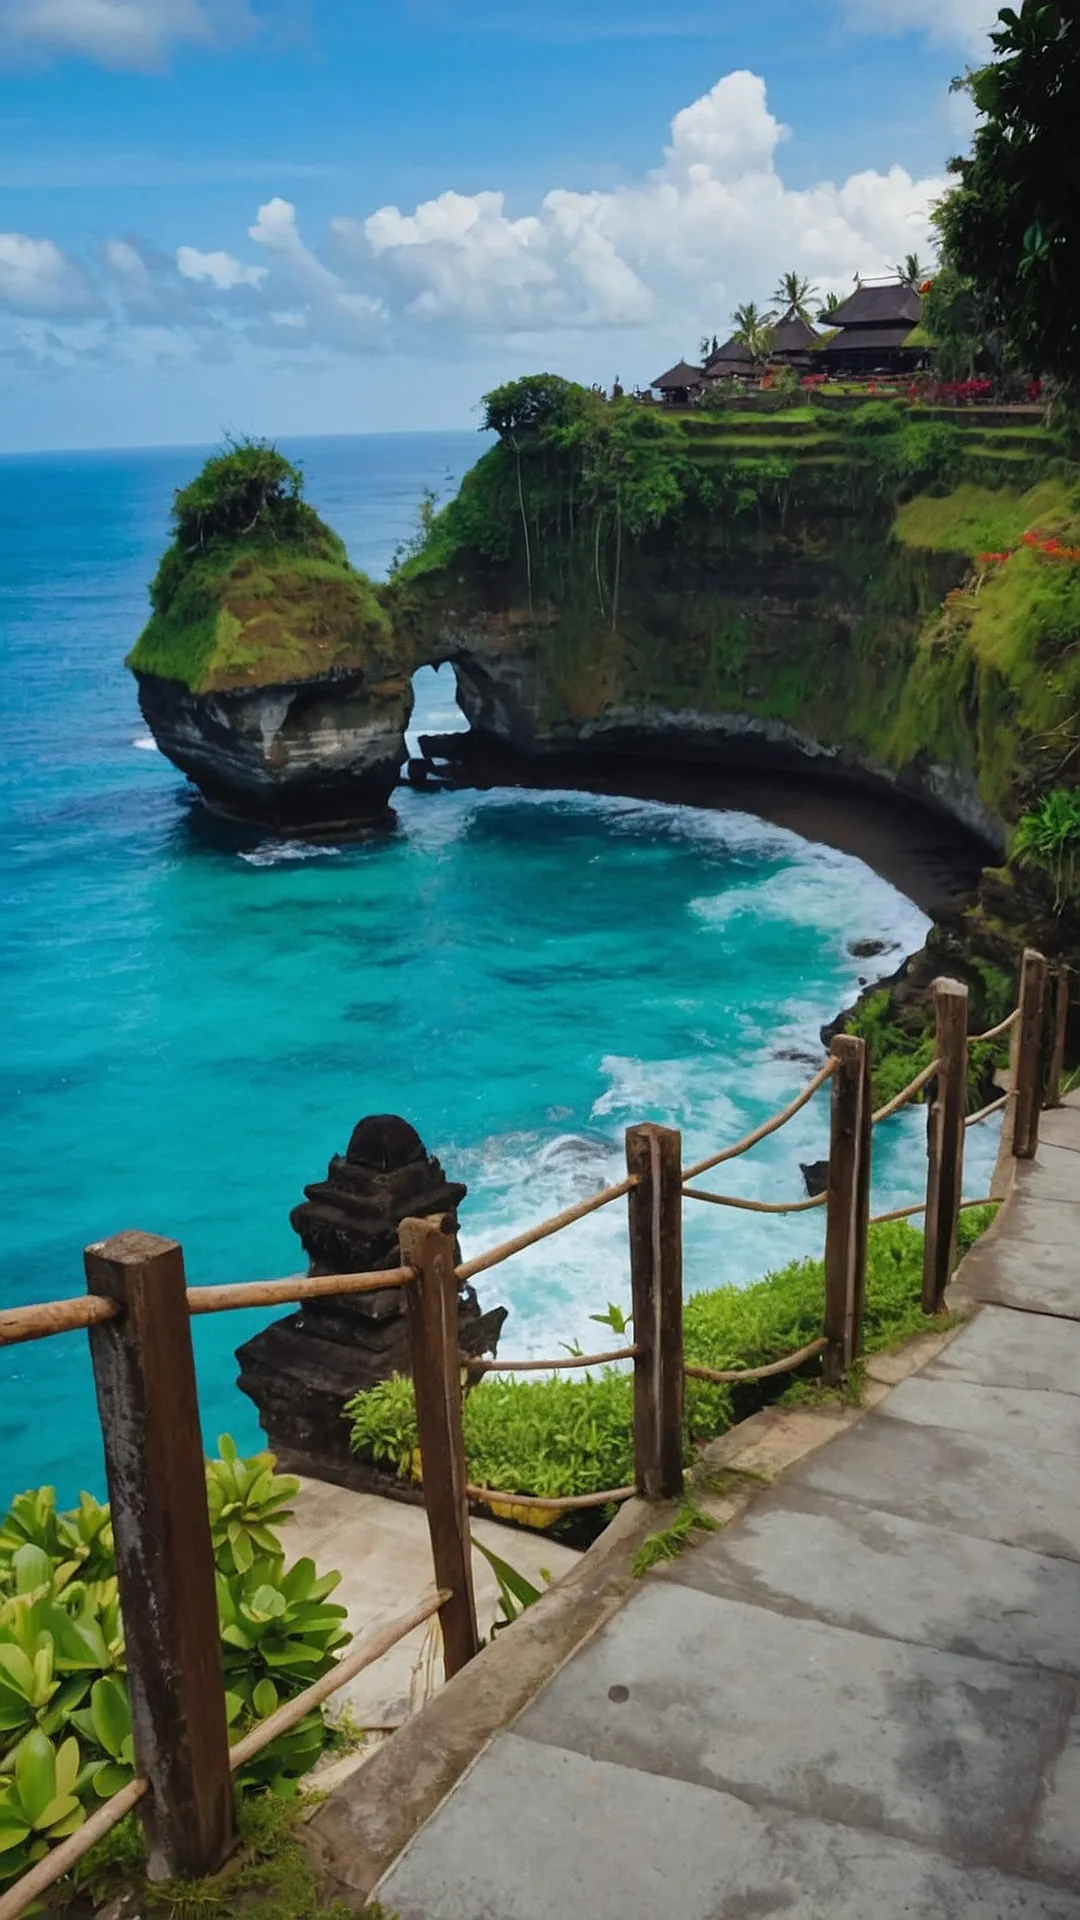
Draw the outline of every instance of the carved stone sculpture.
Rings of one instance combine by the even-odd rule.
[[[344,1404],[355,1392],[411,1368],[403,1289],[390,1288],[369,1293],[325,1297],[270,1325],[238,1349],[239,1385],[255,1402],[264,1431],[283,1468],[346,1485],[410,1496],[407,1484],[376,1473],[351,1455]],[[457,1229],[457,1210],[467,1191],[465,1184],[448,1181],[438,1160],[427,1153],[416,1131],[399,1116],[368,1116],[355,1127],[344,1155],[334,1155],[324,1180],[305,1187],[305,1199],[289,1215],[315,1275],[388,1269],[398,1264],[398,1226],[403,1218],[442,1215]],[[473,1288],[464,1285],[459,1294],[460,1345],[467,1354],[494,1354],[506,1313],[505,1307],[481,1314]]]

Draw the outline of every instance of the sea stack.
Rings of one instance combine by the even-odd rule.
[[[395,1374],[409,1374],[410,1360],[404,1296],[400,1287],[370,1293],[333,1296],[307,1302],[300,1311],[270,1325],[238,1349],[239,1385],[255,1402],[270,1445],[287,1469],[361,1489],[373,1488],[408,1498],[407,1483],[375,1472],[352,1456],[343,1405],[353,1394]],[[289,1215],[315,1274],[385,1270],[398,1263],[398,1226],[403,1218],[442,1215],[457,1229],[457,1210],[467,1191],[464,1183],[449,1181],[414,1129],[397,1115],[368,1116],[355,1127],[344,1155],[333,1156],[325,1179],[305,1187],[305,1199]],[[506,1314],[505,1307],[481,1314],[473,1288],[464,1285],[459,1292],[459,1341],[466,1355],[494,1354]]]
[[[152,616],[127,661],[137,680],[141,710],[160,749],[185,773],[214,811],[281,831],[349,828],[383,816],[406,755],[404,735],[412,704],[410,665],[400,660],[389,618],[373,583],[350,566],[342,541],[302,499],[302,476],[274,449],[262,443],[241,443],[213,457],[189,486],[177,492],[172,512],[175,534],[150,588]]]

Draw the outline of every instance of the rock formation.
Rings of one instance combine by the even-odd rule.
[[[270,1445],[288,1469],[362,1489],[374,1487],[408,1499],[410,1490],[404,1481],[374,1473],[351,1455],[343,1405],[356,1392],[411,1367],[403,1290],[393,1288],[365,1294],[332,1296],[306,1303],[300,1311],[272,1324],[237,1350],[240,1386],[254,1400]],[[356,1125],[344,1155],[333,1156],[325,1179],[304,1188],[306,1197],[289,1215],[315,1274],[383,1270],[397,1264],[398,1227],[402,1218],[442,1215],[457,1225],[457,1210],[467,1191],[463,1183],[449,1182],[410,1124],[395,1116],[371,1116]],[[473,1288],[465,1286],[459,1293],[460,1343],[466,1354],[494,1353],[507,1310],[501,1307],[481,1315]]]

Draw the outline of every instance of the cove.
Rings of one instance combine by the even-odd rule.
[[[173,769],[148,748],[122,662],[175,481],[195,464],[191,451],[68,463],[3,463],[5,727],[14,747],[3,785],[4,967],[14,1010],[0,1076],[5,1107],[3,1305],[81,1291],[81,1246],[130,1225],[178,1237],[195,1283],[288,1273],[298,1262],[287,1213],[365,1112],[400,1111],[470,1190],[461,1214],[466,1255],[577,1199],[622,1171],[622,1128],[646,1117],[679,1126],[693,1155],[737,1136],[784,1102],[819,1058],[818,1027],[853,999],[867,966],[847,953],[848,941],[869,935],[887,941],[886,969],[920,943],[927,922],[911,902],[857,858],[746,813],[560,789],[397,793],[393,832],[345,845],[297,844],[210,826]],[[64,1500],[103,1483],[86,1344],[76,1335],[6,1354],[0,1437],[5,1490],[52,1480]],[[484,1278],[481,1301],[510,1306],[504,1352],[524,1355],[590,1335],[589,1315],[625,1298],[625,1224],[613,1208]],[[687,1287],[744,1280],[821,1244],[815,1216],[763,1220],[702,1210],[687,1222]],[[233,1348],[260,1323],[253,1314],[219,1317],[195,1328],[206,1441],[227,1426],[246,1447],[259,1441],[251,1406],[235,1391]],[[823,1152],[827,1109],[817,1104],[730,1172],[731,1190],[761,1198],[799,1193],[799,1163]],[[338,523],[348,535],[397,469],[379,448],[354,441],[333,447]],[[897,1205],[920,1194],[923,1114],[890,1123],[874,1201]],[[432,675],[420,685],[414,727],[443,731],[453,693]],[[992,1138],[973,1143],[968,1191],[983,1192]],[[437,478],[448,454],[410,448],[409,487],[426,462]],[[384,521],[382,566],[399,534]],[[416,500],[402,482],[398,525]]]

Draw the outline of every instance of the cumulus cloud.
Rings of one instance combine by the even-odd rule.
[[[156,68],[176,42],[208,44],[250,30],[254,23],[246,0],[0,0],[0,50],[32,54],[84,56],[110,67]]]
[[[353,290],[309,249],[300,235],[294,205],[278,196],[259,207],[255,223],[248,229],[249,237],[266,250],[272,261],[270,286],[299,296],[320,324],[321,334],[333,344],[350,348],[371,344],[381,336],[387,317],[383,301],[375,295]]]
[[[650,326],[677,310],[692,324],[722,325],[718,316],[740,298],[767,296],[779,271],[797,267],[825,288],[849,286],[854,274],[878,272],[910,250],[926,251],[930,236],[928,209],[945,182],[936,178],[915,180],[900,166],[796,189],[785,186],[776,157],[789,132],[769,110],[764,80],[748,71],[731,73],[675,116],[661,165],[641,181],[605,191],[550,190],[534,212],[511,216],[501,192],[489,191],[467,196],[448,191],[408,212],[389,205],[362,219],[341,216],[330,225],[355,270],[383,285],[386,299],[415,323],[449,323],[489,332]]]
[[[239,286],[259,287],[266,278],[268,269],[257,266],[244,265],[232,255],[222,250],[203,252],[191,246],[183,245],[176,250],[176,263],[181,276],[188,280],[209,282],[220,291],[227,291]]]
[[[0,307],[19,314],[39,316],[77,316],[94,312],[100,304],[82,268],[63,253],[53,240],[12,232],[0,233]]]

